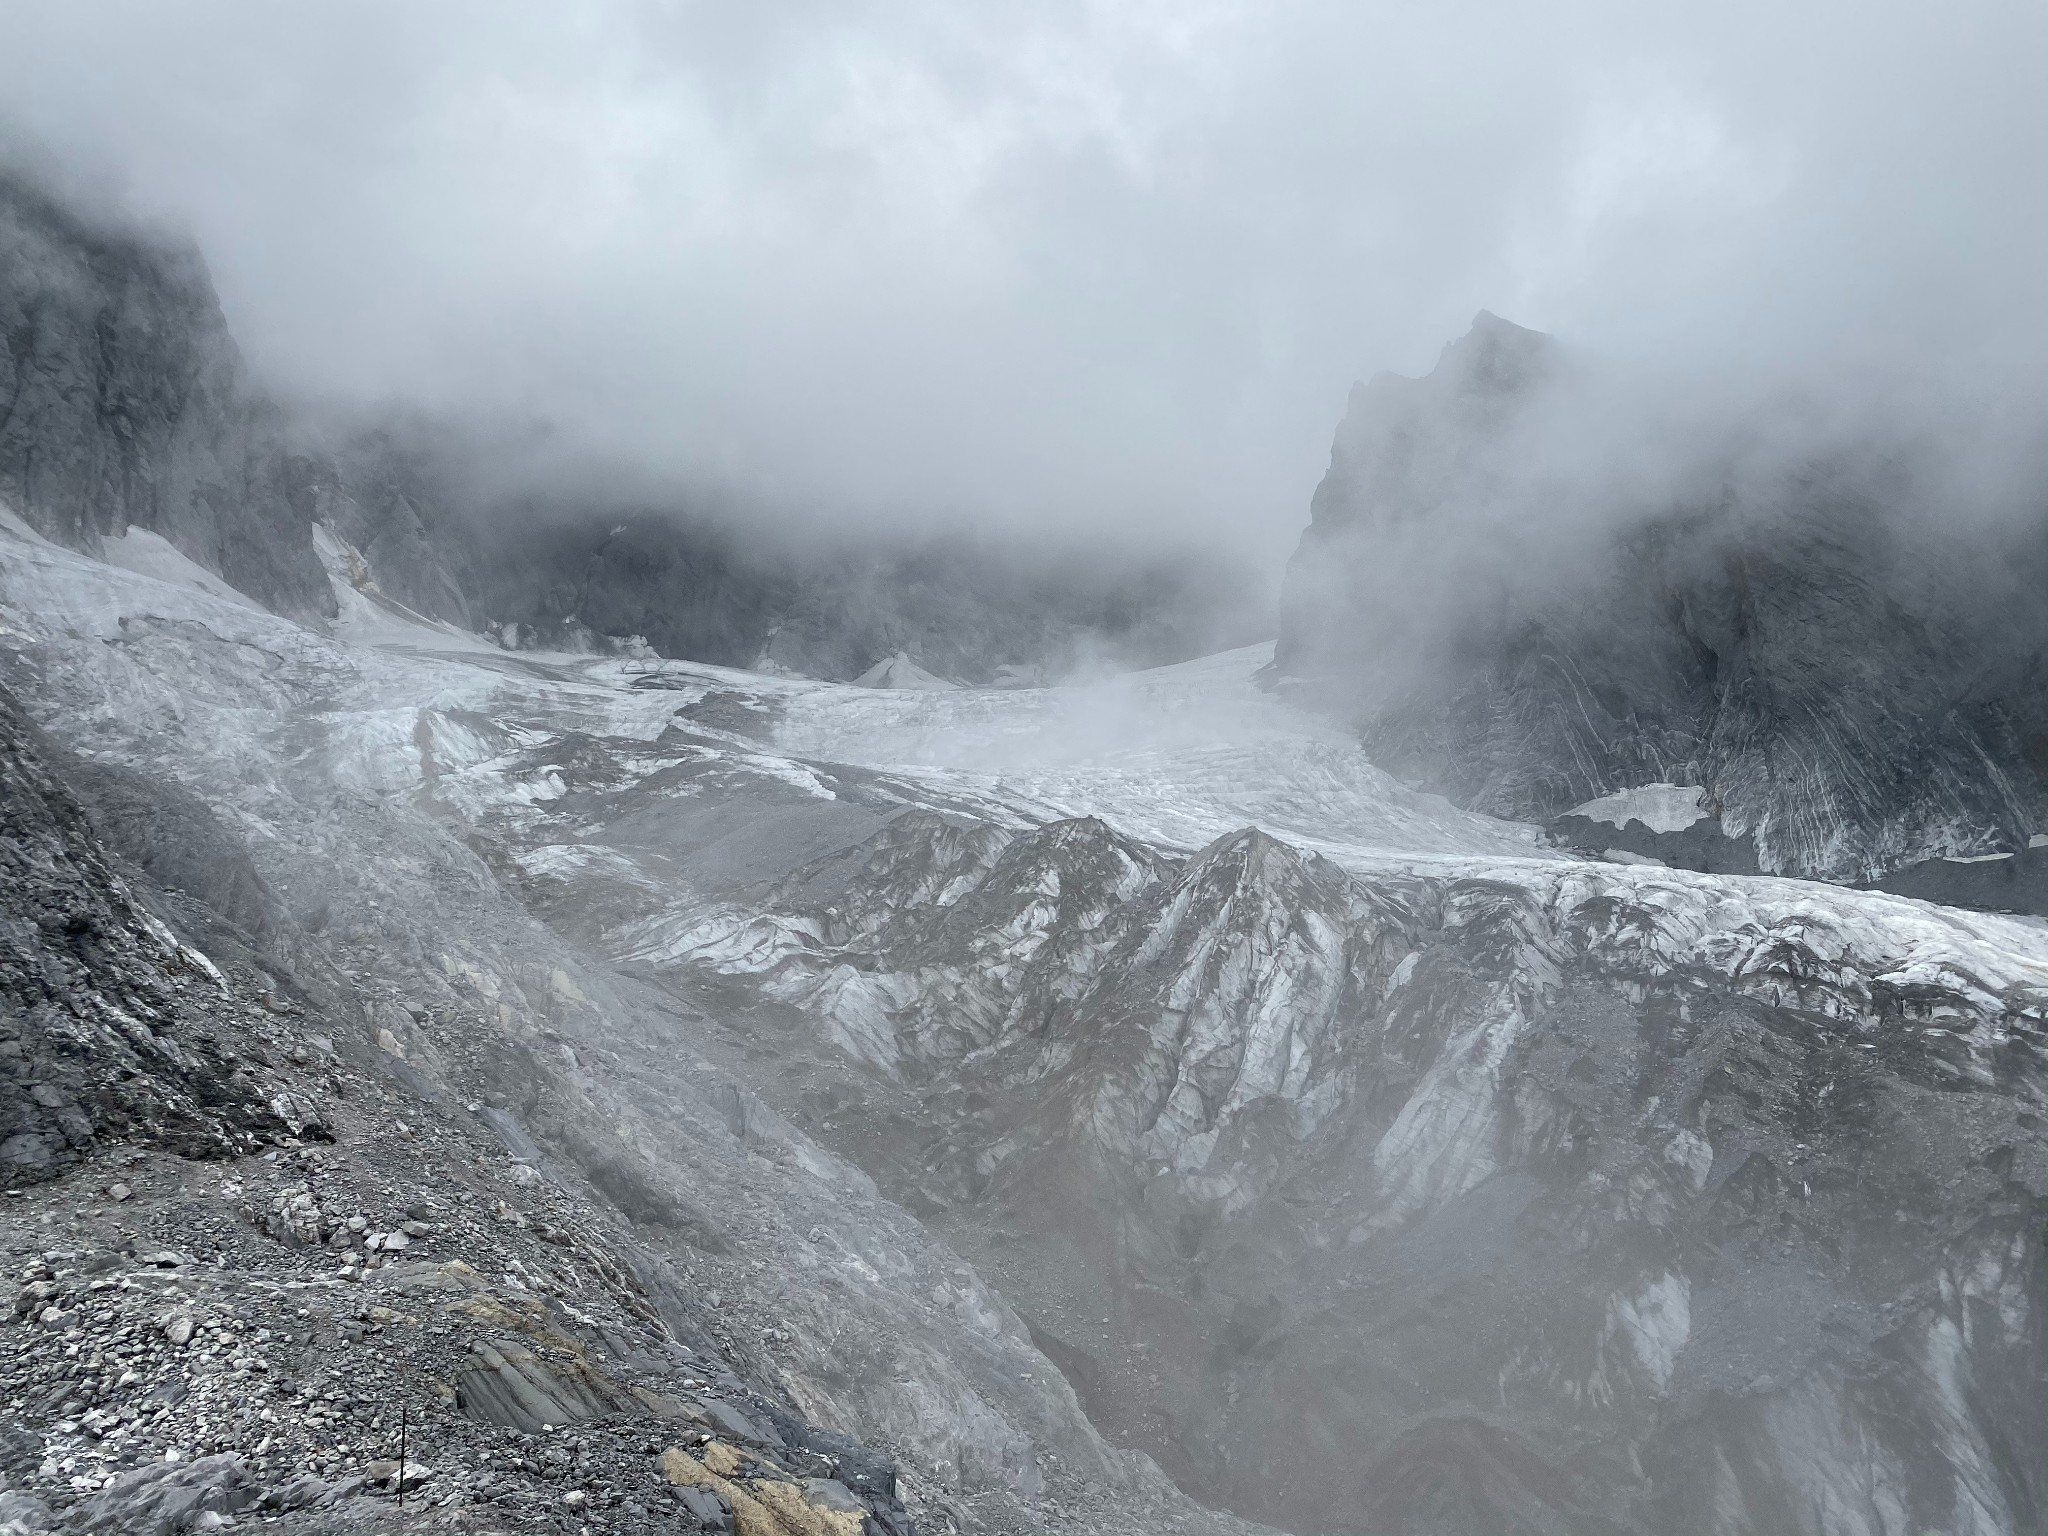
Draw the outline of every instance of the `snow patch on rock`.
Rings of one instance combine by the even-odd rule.
[[[1701,786],[1652,783],[1616,792],[1582,803],[1565,814],[1622,828],[1637,820],[1659,834],[1681,831],[1712,815],[1703,804],[1705,792]]]

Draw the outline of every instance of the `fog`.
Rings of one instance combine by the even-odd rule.
[[[1276,555],[1297,533],[1351,381],[1383,368],[1421,374],[1480,306],[1706,393],[1931,400],[1970,418],[1991,401],[2031,421],[2041,394],[2048,19],[2031,0],[1971,4],[1635,5],[1080,3],[968,9],[927,5],[375,4],[65,3],[0,5],[0,112],[11,135],[133,213],[196,237],[253,369],[287,392],[360,406],[393,400],[532,424],[596,461],[831,517],[1240,539]]]

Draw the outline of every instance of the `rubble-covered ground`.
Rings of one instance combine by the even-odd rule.
[[[377,1066],[377,1052],[341,1051],[304,1004],[231,978],[149,912],[114,868],[11,697],[0,696],[1,962],[10,1173],[0,1243],[19,1287],[0,1345],[0,1464],[8,1529],[157,1533],[273,1516],[290,1528],[469,1529],[510,1520],[528,1528],[905,1534],[912,1528],[888,1459],[801,1421],[742,1382],[725,1358],[717,1320],[684,1342],[636,1270],[636,1255],[534,1162],[515,1160],[484,1122],[453,1121]]]

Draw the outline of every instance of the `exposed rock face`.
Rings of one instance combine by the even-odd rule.
[[[1589,513],[1582,501],[1631,472],[1624,443],[1561,475],[1554,445],[1588,428],[1573,408],[1576,363],[1548,339],[1484,314],[1427,379],[1381,376],[1355,390],[1287,585],[1278,669],[1357,713],[1376,760],[1476,808],[1545,822],[1594,797],[1658,781],[1705,785],[1730,838],[1752,838],[1764,870],[1855,881],[1922,858],[2022,848],[2048,807],[2048,621],[2036,596],[2048,571],[2048,496],[2037,493],[2019,523],[1958,535],[1939,493],[1873,448],[1753,472],[1733,449],[1725,467],[1694,465],[1680,486],[1654,478]]]
[[[1710,873],[1752,875],[1759,872],[1753,836],[1730,837],[1703,787],[1650,784],[1602,797],[1579,806],[1552,821],[1545,831],[1550,840],[1587,854],[1624,862],[1637,859]]]
[[[746,539],[712,523],[666,515],[569,507],[545,511],[481,508],[467,537],[476,548],[470,610],[517,626],[523,643],[576,648],[579,630],[645,637],[658,653],[744,667],[759,665],[813,676],[852,681],[903,656],[913,668],[947,681],[1039,683],[1086,665],[1153,666],[1270,636],[1268,597],[1219,558],[1100,551],[1085,555],[1036,545],[1028,538],[863,535],[859,530],[819,529],[803,539],[766,532]]]
[[[303,468],[284,452],[276,421],[249,389],[198,252],[151,243],[135,234],[102,228],[0,169],[0,497],[48,537],[84,550],[132,525],[156,531],[233,586],[281,612],[307,616],[333,611],[328,585],[310,546]]]
[[[1941,904],[1992,911],[2022,913],[2048,918],[2048,840],[2036,835],[2032,846],[2009,854],[1963,859],[1939,859],[1906,866],[1888,874],[1876,884],[1882,889]]]
[[[257,1063],[242,1064],[234,1047],[243,1043],[228,988],[207,960],[182,944],[113,876],[82,806],[50,772],[37,734],[11,694],[0,688],[0,1069],[0,1175],[15,1185],[56,1177],[112,1143],[141,1141],[195,1157],[224,1157],[248,1150],[284,1124],[270,1101],[287,1092]]]

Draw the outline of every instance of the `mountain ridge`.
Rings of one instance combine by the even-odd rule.
[[[1603,399],[1583,382],[1598,371],[1542,336],[1488,317],[1420,381],[1383,377],[1355,392],[1285,585],[1276,671],[1353,718],[1381,766],[1488,813],[1547,822],[1583,802],[1653,782],[1701,785],[1731,838],[1753,837],[1762,870],[1853,882],[1931,858],[2023,849],[2048,815],[2048,621],[2030,596],[2048,574],[2048,496],[2027,488],[2009,522],[1945,529],[1939,481],[1913,482],[1868,445],[1743,471],[1716,447],[1678,473],[1631,482],[1624,434],[1603,422],[1585,447],[1560,446]],[[1619,476],[1621,502],[1586,513],[1572,497]]]
[[[150,531],[270,610],[317,624],[335,616],[334,600],[311,536],[317,523],[354,548],[390,598],[426,616],[521,647],[560,648],[640,635],[661,654],[849,679],[904,650],[924,669],[958,681],[1041,680],[1107,661],[1146,666],[1244,642],[1269,624],[1264,598],[1220,557],[1038,548],[1028,536],[990,543],[920,532],[876,540],[847,529],[803,536],[643,494],[549,488],[560,476],[518,481],[531,442],[414,416],[360,419],[284,407],[247,374],[198,250],[108,218],[87,218],[22,174],[0,166],[0,497],[47,538],[90,553],[131,526]],[[587,465],[580,485],[619,476]]]

